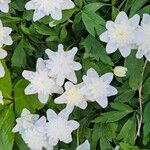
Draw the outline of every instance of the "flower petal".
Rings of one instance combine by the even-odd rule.
[[[7,52],[5,50],[1,49],[0,50],[0,59],[4,59],[7,55]]]
[[[125,47],[119,48],[119,50],[122,56],[125,58],[130,55],[131,51],[131,47],[129,46],[127,47]]]
[[[106,29],[109,30],[113,29],[114,27],[114,22],[112,21],[107,21],[106,24]]]
[[[31,10],[36,8],[34,2],[32,0],[28,2],[27,2],[25,6],[25,7],[27,10]]]
[[[57,118],[57,114],[51,109],[48,109],[47,112],[47,117],[48,121],[51,121],[51,119]]]
[[[9,9],[9,7],[8,3],[3,3],[5,4],[0,4],[0,10],[5,13],[8,13]]]
[[[139,49],[136,54],[136,58],[139,59],[141,59],[143,57],[143,53],[142,50]]]
[[[91,68],[89,70],[88,68],[87,75],[89,77],[91,77],[94,78],[92,77],[99,78],[99,76],[97,72],[96,73],[95,69]]]
[[[109,54],[114,53],[117,49],[118,48],[115,44],[108,42],[108,44],[106,46],[106,52]]]
[[[110,84],[112,82],[113,78],[113,73],[107,73],[105,74],[100,77],[105,83]]]
[[[135,15],[131,18],[130,17],[129,21],[132,27],[137,28],[139,25],[140,20],[140,16],[137,14]]]
[[[106,108],[108,105],[108,101],[107,97],[103,97],[98,100],[96,100],[99,105],[103,108]]]
[[[34,11],[33,20],[34,22],[38,20],[39,20],[45,16],[46,15],[42,12],[37,10]]]
[[[99,36],[100,40],[104,42],[108,42],[109,41],[108,32],[109,31],[106,31]]]
[[[0,63],[0,78],[4,77],[5,73],[5,71],[1,62]]]
[[[63,1],[63,2],[61,6],[62,6],[62,9],[71,9],[75,7],[75,4],[70,0],[67,0]]]
[[[33,85],[31,84],[30,84],[24,89],[26,90],[24,90],[26,95],[36,94],[37,92],[37,91]]]
[[[38,98],[42,104],[46,104],[48,100],[49,96],[49,94],[45,93],[38,93]]]
[[[77,147],[76,150],[90,150],[90,144],[88,140],[86,140],[86,141]]]
[[[25,69],[22,73],[22,75],[26,80],[30,80],[29,81],[33,79],[35,75],[35,72],[30,71],[26,70]]]
[[[62,18],[62,11],[59,9],[55,9],[55,10],[51,12],[51,17],[55,20],[61,20]]]
[[[71,126],[72,130],[77,130],[75,129],[79,128],[80,125],[77,121],[73,120],[69,120],[68,123],[69,126]]]
[[[73,68],[76,72],[77,71],[81,69],[82,67],[82,65],[78,62],[74,62],[73,66],[74,64]]]
[[[117,94],[118,92],[116,88],[110,85],[108,88],[108,93],[109,91],[108,96],[113,96]]]
[[[150,24],[150,15],[148,14],[143,14],[143,17],[141,23],[144,24]]]
[[[128,17],[126,13],[122,11],[117,15],[117,16],[115,20],[115,23],[122,23],[120,22],[124,21],[128,20]]]

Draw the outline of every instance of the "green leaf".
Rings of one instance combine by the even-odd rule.
[[[93,11],[92,11],[90,7],[88,8],[83,8],[82,13],[82,19],[85,26],[87,30],[91,35],[95,36],[96,34],[100,35],[105,29],[104,27],[105,25],[105,21],[101,16],[97,14]]]
[[[17,114],[20,114],[24,108],[26,108],[33,113],[35,113],[36,109],[41,109],[43,106],[37,98],[37,96],[35,95],[29,95],[31,96],[25,95],[24,90],[27,86],[29,84],[28,81],[21,79],[23,80],[19,80],[16,84],[14,88],[14,92],[15,106],[15,112],[16,110]]]
[[[138,10],[140,10],[141,7],[142,9],[142,5],[143,7],[145,3],[149,1],[150,0],[139,0],[141,1],[137,0],[135,1],[134,2],[131,8],[130,13],[130,17],[134,15]]]
[[[2,78],[0,78],[0,89],[2,92],[5,99],[12,99],[12,87],[11,76],[9,70],[8,70],[6,65],[4,61],[3,60],[2,64],[5,70],[5,76]]]
[[[67,33],[68,35],[67,31],[65,27],[63,27],[60,33],[60,41],[61,43],[64,42],[67,37]]]
[[[127,89],[123,89],[123,87],[119,88],[122,90],[120,91],[119,89],[119,94],[118,95],[115,99],[114,101],[117,102],[125,103],[126,102],[130,102],[130,101],[134,96],[136,92],[131,89],[125,88]]]
[[[143,127],[143,131],[144,137],[147,137],[150,133],[150,115],[149,117],[150,113],[150,102],[148,103],[147,104],[144,110],[143,119],[144,126]],[[147,142],[148,142],[148,141],[147,140]]]
[[[91,149],[96,149],[96,146],[100,138],[100,133],[99,135],[100,129],[100,124],[96,123],[94,126],[92,136],[92,142]]]
[[[84,7],[83,9],[87,11],[94,12],[95,12],[99,9],[105,6],[112,6],[109,4],[98,2],[93,2],[95,3],[91,3],[85,6]]]
[[[136,137],[136,127],[137,129],[136,125],[137,127],[136,123],[136,119],[137,118],[133,117],[130,119],[125,123],[117,137],[118,141],[119,140],[123,139],[123,141],[131,144],[132,145],[136,144],[135,143]]]
[[[24,48],[24,45],[25,41],[26,40],[22,39],[17,46],[14,51],[11,61],[12,61],[12,65],[14,66],[21,67],[25,67],[26,63],[26,52]]]
[[[120,148],[123,150],[140,150],[137,146],[133,146],[128,144],[129,143],[120,143]]]
[[[19,136],[19,133],[16,133],[15,136],[15,142],[20,150],[30,150],[24,142],[20,134]]]
[[[119,9],[117,9],[117,8],[113,6],[112,9],[112,20],[115,20],[117,16],[119,13]]]
[[[113,63],[110,58],[106,53],[105,49],[104,48],[100,43],[100,42],[96,40],[93,36],[89,35],[81,44],[83,45],[86,51],[85,55],[84,53],[84,58],[89,58],[89,57],[93,58],[98,61],[99,59],[105,64],[111,65],[112,67]]]
[[[112,103],[110,104],[112,108],[120,111],[127,111],[132,112],[133,110],[129,105],[118,102],[114,102],[116,103]]]
[[[133,111],[125,110],[127,111],[112,111],[101,114],[104,118],[105,116],[106,122],[115,122],[122,119],[123,118],[127,115]]]
[[[32,23],[34,27],[39,34],[46,35],[50,35],[54,33],[54,30],[49,27],[48,27],[45,25],[41,23],[37,22],[36,23]]]
[[[14,134],[12,132],[13,126],[14,128],[15,118],[13,110],[13,106],[11,103],[11,105],[7,107],[1,112],[0,117],[0,149],[3,150],[12,150],[13,145],[14,141]]]
[[[125,67],[129,68],[128,69],[127,75],[129,76],[129,84],[132,89],[135,90],[137,89],[142,80],[142,74],[141,74],[143,69],[144,63],[143,59],[136,59],[135,52],[136,51],[132,52],[128,58],[126,58],[125,63]]]
[[[149,14],[150,10],[150,5],[148,5],[138,11],[137,13],[142,17],[142,15],[146,13]]]

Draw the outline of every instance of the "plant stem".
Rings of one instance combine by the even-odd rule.
[[[77,129],[77,145],[78,147],[80,143],[79,140],[79,129]]]
[[[146,66],[148,62],[147,60],[146,60],[143,67],[142,74],[141,73],[142,77],[142,80],[139,87],[138,91],[139,97],[138,102],[139,100],[140,110],[140,111],[138,119],[138,127],[137,136],[140,137],[141,128],[142,124],[143,116],[142,100],[142,94],[143,82],[144,74],[146,67]]]

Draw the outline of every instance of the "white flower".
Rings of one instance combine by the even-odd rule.
[[[150,60],[150,15],[148,14],[143,14],[143,18],[141,24],[140,28],[139,26],[139,31],[138,31],[140,35],[141,36],[143,37],[143,41],[141,42],[137,42],[138,47],[138,51],[136,55],[136,58],[140,59],[141,58],[144,56],[146,57],[149,62]]]
[[[0,63],[0,78],[4,77],[5,73],[5,71],[1,62],[1,60]],[[3,59],[7,56],[7,52],[4,50],[0,49],[0,60],[2,59]]]
[[[120,66],[116,66],[113,70],[114,74],[119,77],[125,77],[127,72],[127,68],[125,67]]]
[[[73,83],[77,83],[77,78],[75,72],[76,71],[81,69],[82,67],[80,63],[74,61],[74,57],[78,50],[76,47],[72,48],[72,50],[68,51],[64,51],[64,48],[62,44],[59,44],[58,48],[58,52],[55,52],[48,49],[46,51],[47,56],[48,54],[49,60],[46,61],[47,65],[46,65],[50,70],[50,75],[56,77],[56,83],[61,86],[63,85],[65,79],[67,79],[73,82]]]
[[[127,57],[131,53],[131,49],[134,48],[135,44],[136,41],[141,39],[141,38],[136,31],[137,27],[139,26],[140,16],[136,14],[132,18],[128,19],[128,17],[126,13],[124,12],[120,12],[116,18],[115,22],[111,21],[107,21],[106,24],[106,29],[108,30],[100,35],[100,40],[107,43],[106,50],[107,53],[110,54],[114,52],[118,49],[123,57]]]
[[[25,110],[24,108],[21,114],[21,117],[16,119],[17,124],[16,125],[13,129],[12,131],[15,133],[16,132],[20,132],[18,133],[23,134],[25,130],[32,127],[39,117],[39,115],[34,114],[36,115],[34,115],[30,113],[30,111],[25,108]]]
[[[48,109],[47,112],[47,118],[49,122],[47,124],[46,129],[47,135],[49,139],[49,144],[54,146],[57,145],[58,142],[61,141],[65,143],[69,143],[73,140],[72,139],[71,133],[79,127],[79,123],[77,121],[73,120],[68,120],[69,115],[65,113],[67,112],[66,111],[65,109],[61,111],[58,115],[51,109]]]
[[[33,150],[42,150],[42,148],[46,148],[47,150],[51,150],[53,149],[52,146],[51,147],[48,143],[48,139],[46,135],[43,131],[44,127],[45,129],[46,123],[46,119],[45,117],[41,117],[40,119],[36,121],[33,127],[29,128],[26,130],[25,131],[22,135],[22,137],[25,142],[28,146],[30,148]]]
[[[8,13],[9,9],[9,3],[12,1],[8,0],[0,0],[0,10],[5,13]]]
[[[44,59],[39,58],[37,61],[36,70],[36,72],[28,71],[27,70],[23,71],[22,75],[25,79],[30,81],[30,83],[25,89],[25,94],[29,95],[32,94],[38,93],[38,99],[39,99],[41,103],[46,103],[48,101],[49,95],[53,94],[51,93],[56,93],[60,94],[64,92],[63,91],[62,87],[58,86],[56,83],[55,79],[48,75],[48,71],[43,60]]]
[[[87,102],[83,92],[82,93],[81,89],[83,85],[83,83],[82,83],[75,85],[74,84],[70,82],[66,82],[65,85],[65,89],[66,91],[59,97],[54,100],[56,102],[54,103],[61,104],[66,103],[67,105],[67,109],[68,107],[70,111],[71,108],[71,113],[74,107],[75,106],[80,107],[78,108],[85,109],[87,106]]]
[[[86,93],[86,95],[87,99],[91,101],[95,101],[99,103],[99,105],[103,108],[107,107],[108,103],[108,101],[107,97],[112,96],[117,94],[117,89],[110,85],[109,85],[111,82],[113,78],[113,74],[111,73],[107,73],[103,75],[100,78],[96,71],[92,68],[91,68],[87,71],[87,75],[85,75],[83,76],[83,80],[85,84],[85,87],[84,85],[82,90]]]
[[[55,20],[60,20],[62,17],[62,10],[70,9],[74,8],[75,5],[74,4],[71,0],[30,0],[30,1],[26,3],[25,8],[28,10],[35,10],[34,13],[33,20],[36,21],[44,17],[45,16],[51,15],[51,17]]]
[[[3,44],[8,45],[12,45],[13,42],[12,39],[9,34],[12,32],[12,29],[8,27],[3,27],[2,21],[0,19],[0,47],[4,46],[3,45]]]
[[[0,104],[4,105],[2,104],[4,104],[3,99],[2,91],[0,91]]]
[[[90,144],[88,140],[86,140],[86,141],[77,147],[76,150],[90,150]]]

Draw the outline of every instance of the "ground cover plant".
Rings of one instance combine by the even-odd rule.
[[[150,5],[149,0],[0,0],[0,150],[85,150],[146,150],[150,149],[150,47]]]

